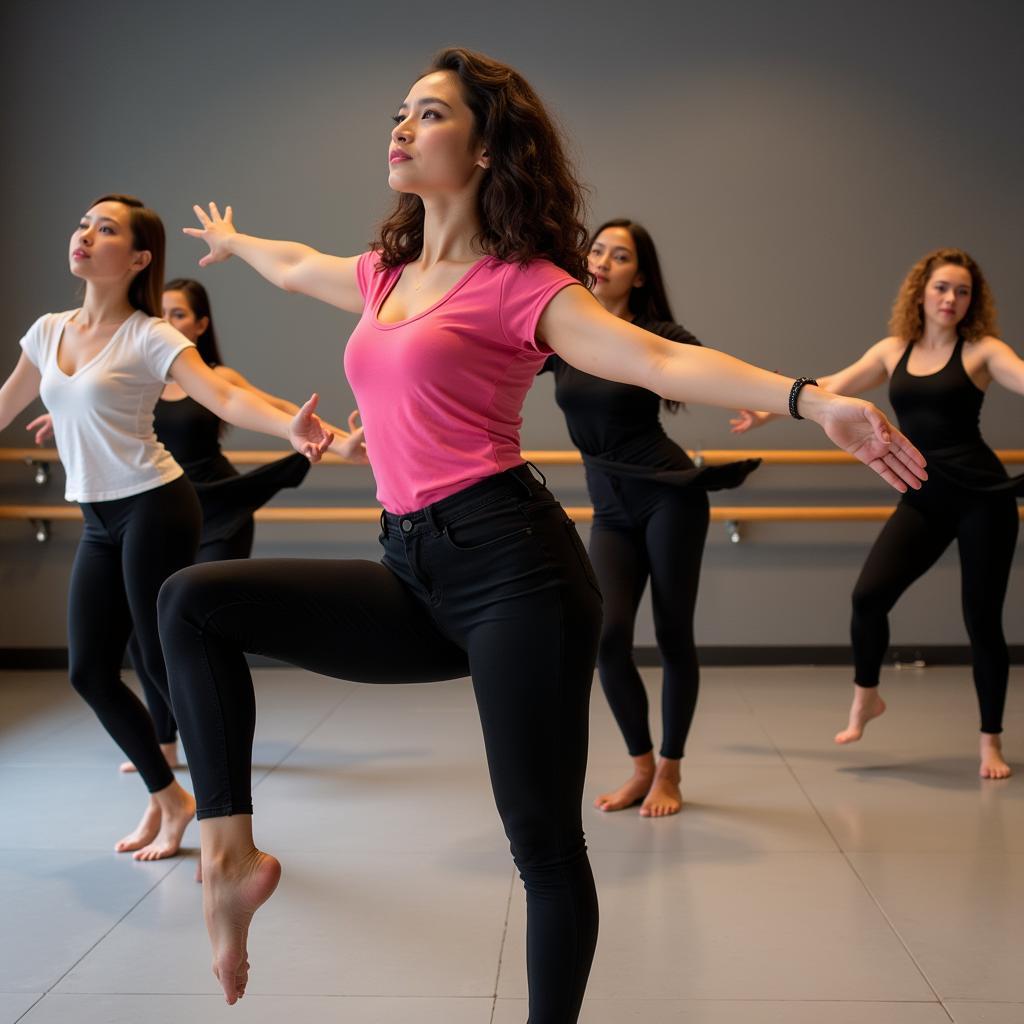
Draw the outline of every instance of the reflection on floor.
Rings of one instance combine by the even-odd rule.
[[[243,1005],[228,1011],[211,976],[194,872],[198,830],[190,825],[185,857],[143,865],[111,852],[112,841],[134,825],[145,797],[137,778],[117,774],[120,755],[59,673],[0,673],[0,1024],[275,1022],[371,1024],[522,1024],[526,1017],[522,895],[489,794],[472,694],[465,681],[424,686],[357,687],[290,670],[260,670],[255,780],[258,841],[285,864],[283,884],[256,921],[250,948],[254,974]],[[1013,692],[1024,671],[1014,668],[1005,747],[1019,777],[998,783],[977,779],[976,713],[968,670],[943,668],[888,673],[883,685],[891,708],[859,745],[838,749],[830,739],[845,720],[849,683],[846,669],[777,668],[708,669],[684,771],[685,811],[676,818],[650,822],[632,810],[604,816],[588,806],[596,792],[622,780],[629,766],[603,697],[596,693],[585,821],[601,896],[602,932],[583,1019],[586,1024],[1020,1024],[1024,1017],[1024,708]],[[655,709],[659,674],[646,671]]]

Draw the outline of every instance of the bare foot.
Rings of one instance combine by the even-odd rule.
[[[980,742],[981,750],[981,763],[979,773],[981,778],[988,779],[1006,779],[1012,774],[1012,770],[1001,754],[1001,735],[982,733]]]
[[[156,835],[145,845],[134,853],[134,859],[141,861],[149,861],[167,858],[177,854],[186,828],[195,814],[196,804],[194,798],[174,781],[152,797],[159,803],[161,813],[160,826]]]
[[[139,850],[145,847],[155,839],[159,832],[162,814],[160,806],[151,794],[147,808],[137,828],[115,844],[115,851],[120,853]]]
[[[683,805],[680,784],[679,762],[663,759],[659,765],[657,774],[641,807],[639,814],[644,817],[662,817],[679,813]]]
[[[633,776],[616,790],[599,795],[594,801],[595,808],[608,812],[622,810],[642,801],[650,789],[655,776],[655,760],[653,751],[649,751],[647,754],[633,757]]]
[[[173,770],[184,766],[180,761],[178,757],[178,750],[177,741],[170,743],[161,743],[160,747],[169,767]],[[125,761],[120,764],[119,769],[120,773],[134,773],[138,770],[132,761]]]
[[[609,793],[599,795],[594,801],[594,805],[597,809],[608,812],[620,810],[633,806],[642,801],[651,788],[652,780],[651,775],[637,775],[631,778],[619,788]]]
[[[886,706],[884,701],[879,695],[876,687],[863,687],[855,684],[855,696],[850,709],[848,727],[836,734],[835,739],[836,744],[846,744],[860,740],[867,723],[885,712]]]
[[[253,848],[251,852],[238,860],[212,859],[204,867],[203,895],[204,915],[213,950],[212,970],[222,987],[228,1004],[232,1005],[245,994],[248,977],[247,935],[254,912],[274,893],[280,879],[281,867],[276,858]]]

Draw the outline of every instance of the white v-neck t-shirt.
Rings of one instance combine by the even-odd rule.
[[[79,310],[46,314],[34,323],[19,343],[22,349],[41,374],[40,395],[53,420],[55,442],[66,473],[65,498],[70,501],[99,502],[132,496],[171,482],[184,472],[154,434],[153,412],[176,356],[194,344],[166,322],[136,309],[117,329],[107,344],[90,360],[69,376],[57,364],[58,349],[66,325]]]

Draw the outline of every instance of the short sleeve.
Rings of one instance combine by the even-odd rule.
[[[185,336],[165,321],[151,317],[143,327],[141,350],[146,366],[156,379],[166,383],[171,366],[179,354],[186,349],[196,347]]]
[[[357,281],[365,304],[370,291],[371,283],[379,265],[378,254],[372,250],[362,254],[358,259],[357,266]]]
[[[509,264],[504,276],[499,304],[499,315],[502,329],[508,342],[518,348],[548,354],[551,350],[537,342],[535,335],[538,323],[547,305],[556,294],[566,287],[580,283],[568,273],[547,260],[535,260],[525,265]]]
[[[45,364],[46,334],[46,327],[50,314],[45,314],[34,322],[19,342],[20,347],[31,363],[42,373]]]

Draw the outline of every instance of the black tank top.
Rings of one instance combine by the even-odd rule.
[[[193,481],[208,479],[216,479],[235,474],[233,470],[226,471],[221,461],[230,466],[222,456],[219,437],[221,422],[218,416],[187,396],[179,400],[159,400],[154,410],[154,425],[157,436]]]
[[[901,429],[917,447],[926,452],[945,449],[981,440],[979,420],[985,393],[975,385],[966,372],[962,360],[963,339],[959,338],[947,363],[940,371],[926,375],[911,375],[906,368],[914,343],[908,344],[891,377],[889,395]]]

